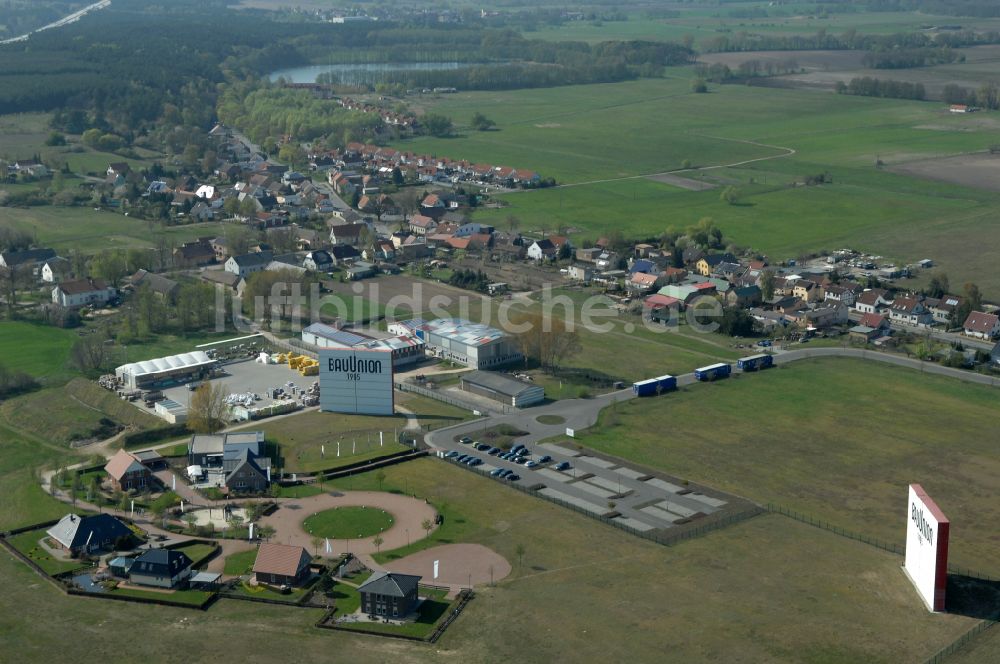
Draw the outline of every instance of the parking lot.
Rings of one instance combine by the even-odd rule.
[[[606,518],[641,532],[657,529],[664,531],[697,522],[706,517],[743,505],[743,500],[677,479],[621,464],[617,461],[585,453],[563,444],[546,443],[527,446],[525,453],[514,455],[485,443],[480,443],[466,437],[457,441],[445,443],[439,455],[450,462],[460,463],[497,481],[518,483],[556,501],[571,505],[582,511]]]
[[[275,401],[268,394],[271,389],[278,387],[286,387],[289,382],[301,389],[308,388],[313,382],[318,380],[318,376],[302,376],[298,371],[290,369],[287,365],[265,365],[249,360],[222,365],[225,375],[212,381],[224,385],[228,394],[257,394],[261,399],[255,402],[255,406],[266,406]],[[188,408],[193,392],[186,384],[162,390],[166,397]]]

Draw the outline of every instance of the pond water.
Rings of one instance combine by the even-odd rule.
[[[479,63],[450,62],[413,62],[411,63],[369,63],[322,65],[305,66],[282,69],[271,73],[269,77],[272,81],[283,78],[293,83],[314,83],[319,75],[325,73],[334,73],[339,83],[350,85],[360,85],[371,84],[378,81],[391,72],[414,71],[436,71],[453,70],[468,66],[479,66]]]

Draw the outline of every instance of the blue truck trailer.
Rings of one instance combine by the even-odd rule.
[[[676,377],[669,375],[665,375],[660,377],[640,381],[633,384],[633,391],[636,396],[652,396],[676,389],[677,385]]]
[[[769,354],[763,353],[741,358],[737,361],[737,368],[745,372],[758,370],[768,368],[774,366],[774,357]]]
[[[697,380],[704,381],[727,377],[731,374],[732,368],[730,364],[726,363],[718,363],[696,369],[694,373]]]

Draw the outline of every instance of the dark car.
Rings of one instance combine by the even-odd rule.
[[[546,463],[552,461],[552,457],[548,455],[544,455],[536,461],[540,464]]]
[[[464,454],[458,455],[460,456],[455,457],[455,461],[459,462],[460,463],[464,462],[468,457],[468,455]]]
[[[500,475],[503,471],[505,469],[498,468],[496,469],[495,469],[489,473],[491,476],[496,477]]]
[[[475,446],[476,450],[482,451],[486,451],[490,449],[492,447],[488,444],[484,443],[480,443]]]
[[[473,442],[471,438],[466,436],[459,439],[459,442],[463,444],[468,444]]]
[[[527,463],[528,459],[522,456],[518,456],[520,457],[516,457],[513,461],[518,464],[523,465]]]
[[[459,453],[455,451],[449,451],[445,456],[445,458],[454,458],[460,455],[459,454]]]
[[[512,482],[517,481],[521,479],[519,475],[515,474],[511,474],[504,478]]]
[[[562,471],[567,470],[571,468],[571,463],[564,461],[557,464],[554,468],[558,471]]]
[[[501,453],[503,451],[499,448],[495,447],[491,447],[488,451],[487,453],[492,456],[495,456]]]

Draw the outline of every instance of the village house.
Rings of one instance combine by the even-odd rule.
[[[724,301],[728,306],[742,308],[747,308],[760,305],[762,301],[762,296],[760,288],[754,285],[731,288],[724,296]]]
[[[369,228],[365,223],[354,223],[352,224],[339,224],[330,226],[330,243],[335,246],[342,245],[358,245],[362,234]]]
[[[0,267],[5,268],[21,268],[34,270],[48,261],[57,257],[56,252],[52,249],[46,248],[4,252],[0,253]]]
[[[554,260],[558,253],[556,246],[547,238],[532,243],[528,248],[526,253],[527,257],[535,261],[550,260]]]
[[[409,222],[409,230],[414,234],[420,236],[424,236],[434,231],[437,226],[437,221],[431,217],[420,214],[417,214],[410,217]]]
[[[711,275],[715,267],[724,262],[733,263],[738,263],[737,259],[730,253],[702,256],[695,264],[697,273],[706,277]]]
[[[603,251],[602,247],[590,247],[588,248],[581,248],[576,250],[575,255],[576,260],[584,262],[594,263]]]
[[[841,303],[849,307],[853,307],[856,297],[857,291],[860,291],[860,286],[856,284],[842,285],[844,284],[828,284],[823,287],[823,300]]]
[[[225,262],[225,270],[244,278],[256,272],[264,271],[274,258],[270,251],[245,254],[238,256],[232,256]]]
[[[934,322],[947,325],[952,323],[952,318],[955,311],[962,302],[963,298],[954,295],[946,294],[929,306],[930,311]]]
[[[1000,336],[1000,316],[979,311],[972,311],[963,324],[963,330],[965,335],[977,338],[991,340]]]
[[[795,297],[807,303],[812,303],[817,302],[822,299],[822,292],[818,285],[814,281],[805,279],[799,279],[793,284],[791,294]]]
[[[646,294],[656,290],[658,283],[658,275],[639,272],[631,274],[626,284],[626,288],[631,292],[638,294]]]
[[[176,296],[180,289],[180,285],[176,282],[163,276],[140,269],[129,278],[129,282],[133,288],[137,289],[147,287],[152,292],[163,299],[171,302]]]
[[[929,325],[932,321],[932,316],[930,312],[924,305],[921,298],[917,296],[909,297],[896,297],[889,306],[889,315],[891,321],[911,325]]]
[[[43,282],[50,283],[57,283],[71,274],[71,266],[70,261],[62,257],[56,256],[44,262],[41,269],[41,278]]]
[[[320,250],[308,252],[303,260],[303,267],[307,270],[317,272],[326,272],[334,267],[333,259],[328,251]]]
[[[216,259],[216,253],[209,239],[201,239],[196,241],[186,243],[174,250],[173,255],[174,266],[178,268],[191,268],[204,266],[213,263]]]
[[[201,279],[214,285],[220,286],[228,289],[241,297],[246,284],[245,280],[239,275],[224,270],[214,269],[204,270],[200,273]]]
[[[885,289],[879,289],[878,288],[864,290],[855,300],[854,308],[861,313],[878,313],[886,309],[892,302],[891,297]]]
[[[567,276],[571,279],[576,281],[580,281],[584,283],[590,283],[594,273],[593,268],[586,266],[573,265],[568,268]]]
[[[117,290],[103,280],[87,278],[61,282],[52,291],[52,302],[67,308],[73,308],[92,305],[104,306],[116,296]]]

